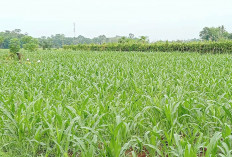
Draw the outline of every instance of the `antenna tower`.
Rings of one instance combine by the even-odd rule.
[[[74,39],[76,36],[76,32],[75,23],[73,23],[74,29],[73,27],[74,35]]]

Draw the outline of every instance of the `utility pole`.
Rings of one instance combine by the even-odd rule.
[[[76,36],[76,32],[75,23],[73,23],[74,25],[74,30],[73,28],[74,34],[74,39]]]

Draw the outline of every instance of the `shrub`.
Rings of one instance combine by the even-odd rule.
[[[20,41],[16,38],[14,38],[10,40],[10,46],[9,44],[10,51],[11,53],[15,53],[19,52],[20,48]]]
[[[23,47],[25,50],[32,51],[36,51],[38,48],[38,40],[33,38],[29,36],[24,36],[22,39]]]
[[[149,44],[143,43],[109,43],[101,45],[97,44],[88,44],[68,45],[64,45],[63,47],[64,49],[79,50],[84,50],[103,51],[147,51],[151,52],[155,51],[166,52],[173,52],[177,51],[184,52],[190,52],[211,53],[231,53],[232,51],[232,41],[224,41],[216,42],[208,41],[206,42],[158,42]]]
[[[37,42],[33,40],[31,41],[30,42],[23,45],[23,47],[25,50],[32,51],[36,51],[38,48],[38,42]]]

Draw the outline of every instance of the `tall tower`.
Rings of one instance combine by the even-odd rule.
[[[76,32],[75,23],[73,23],[74,29],[73,27],[74,35],[74,39],[76,36]]]

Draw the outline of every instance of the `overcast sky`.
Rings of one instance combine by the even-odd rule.
[[[0,31],[11,30],[18,28],[32,36],[37,37],[61,33],[67,36],[73,36],[73,23],[76,22],[76,34],[88,37],[94,37],[104,34],[109,37],[117,35],[126,36],[130,33],[132,33],[136,36],[144,35],[149,37],[151,41],[162,40],[190,39],[195,38],[199,38],[199,31],[201,31],[204,26],[215,26],[224,25],[227,30],[232,32],[232,0],[1,0],[0,5]]]

